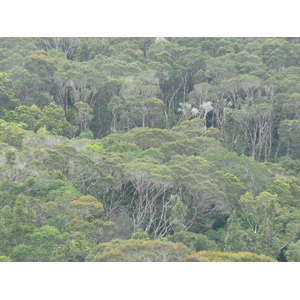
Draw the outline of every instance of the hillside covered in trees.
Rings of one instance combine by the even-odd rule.
[[[125,261],[300,261],[300,38],[116,38],[5,38],[0,39],[0,261],[76,262]]]

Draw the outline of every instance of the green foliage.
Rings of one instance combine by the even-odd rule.
[[[81,138],[93,139],[93,133],[92,131],[88,129],[89,130],[86,130],[80,133],[78,137],[77,138],[83,139]]]
[[[22,127],[21,125],[13,123],[9,123],[5,121],[0,119],[0,141],[8,144],[17,148],[19,148],[22,146],[22,142],[26,132]]]
[[[131,238],[134,240],[146,240],[144,241],[150,240],[150,239],[147,233],[142,231],[140,228],[138,231],[132,234]]]
[[[101,153],[101,152],[105,151],[103,145],[102,147],[101,143],[99,143],[95,144],[87,145],[87,149],[91,150],[92,151],[97,153]]]
[[[190,262],[276,262],[276,260],[272,259],[272,258],[265,255],[258,255],[254,253],[244,252],[235,253],[223,252],[222,252],[201,251],[194,254],[190,255],[185,258],[185,261]]]
[[[173,141],[176,139],[176,135],[170,131],[160,129],[140,128],[136,128],[126,133],[124,137],[126,141],[135,143],[138,146],[143,150],[145,150],[151,148],[151,147],[156,148],[160,147],[162,144],[168,142]]]
[[[56,228],[61,232],[66,232],[67,225],[70,221],[70,216],[68,215],[68,211],[70,208],[70,203],[75,200],[80,198],[81,196],[80,192],[72,186],[66,186],[66,185],[57,189],[53,189],[48,192],[44,198],[46,202],[43,206],[48,219],[45,220],[45,224],[52,226]]]
[[[183,231],[181,232],[177,232],[170,236],[166,237],[166,240],[176,243],[181,243],[185,245],[193,250],[197,252],[200,251],[214,251],[218,250],[218,248],[217,244],[213,241],[208,239],[205,235],[193,233],[194,232],[187,232]]]
[[[266,254],[274,258],[278,257],[281,251],[288,243],[293,241],[299,235],[298,214],[298,209],[291,214],[290,215],[289,208],[290,207],[285,204],[280,203],[279,198],[276,194],[272,194],[268,192],[262,192],[256,198],[250,193],[248,192],[241,196],[239,203],[240,214],[232,213],[228,220],[228,229],[225,240],[225,248],[231,251],[247,251]]]
[[[298,240],[297,242],[289,244],[288,249],[286,252],[286,256],[288,261],[291,262],[299,262],[300,260],[300,243]]]
[[[285,169],[286,171],[293,172],[296,176],[300,171],[300,161],[298,160],[294,160],[290,157],[284,156],[280,158],[279,165]]]
[[[175,141],[165,143],[161,146],[161,150],[164,154],[168,160],[173,156],[177,155],[186,156],[203,156],[204,153],[209,152],[215,152],[222,146],[219,142],[214,139],[205,137],[198,137],[194,138],[186,139],[188,138],[178,139]]]
[[[56,262],[84,262],[86,257],[92,248],[91,242],[87,240],[84,234],[79,232],[72,232],[68,233],[64,233],[62,236],[61,242],[54,248],[53,253],[49,261]]]
[[[114,152],[119,153],[124,157],[124,161],[130,161],[137,157],[139,157],[139,153],[142,157],[147,153],[142,152],[141,148],[136,145],[135,143],[123,141],[115,141],[109,144],[105,141],[106,137],[102,142],[104,145],[108,145],[106,147],[109,151],[113,151]],[[150,154],[151,156],[152,152],[150,149]]]
[[[300,188],[298,180],[294,177],[288,178],[278,177],[278,178],[274,180],[272,185],[269,189],[269,190],[272,194],[276,194],[278,196],[278,200],[281,206],[288,208],[288,210],[290,206],[292,210],[294,207],[299,208]]]
[[[251,191],[256,194],[268,188],[272,175],[266,165],[259,163],[253,159],[244,155],[239,156],[234,152],[229,151],[224,148],[217,148],[213,149],[209,149],[203,153],[203,157],[208,160],[212,162],[219,168],[234,175]]]
[[[80,127],[80,132],[82,133],[88,130],[88,126],[93,117],[92,113],[93,109],[87,103],[83,102],[76,102],[75,105],[78,111],[77,119],[77,123],[79,123]]]
[[[141,153],[135,156],[138,158],[153,159],[153,162],[163,163],[165,161],[165,157],[163,153],[158,149],[157,148],[153,148],[151,147],[144,151],[140,152]]]
[[[6,163],[10,165],[14,165],[15,164],[16,156],[16,152],[12,151],[9,151],[5,153]]]
[[[99,217],[103,214],[104,211],[102,203],[99,202],[95,197],[91,196],[87,195],[89,196],[83,196],[76,200],[71,201],[70,205],[71,213],[83,220],[88,220],[93,219]]]
[[[97,245],[89,256],[87,261],[117,261],[146,262],[172,262],[181,261],[184,257],[193,252],[182,244],[156,240],[155,241],[149,240],[151,241],[137,240],[133,239],[131,240],[113,240],[109,243],[105,243]]]
[[[11,256],[14,261],[23,262],[21,261],[34,262],[45,262],[50,261],[52,254],[53,250],[57,245],[60,241],[61,237],[61,233],[55,228],[47,225],[36,229],[30,234],[25,237],[26,239],[24,244],[19,245],[13,249]]]
[[[42,127],[43,127],[47,130],[52,134],[57,135],[62,135],[71,136],[72,134],[72,128],[71,124],[67,122],[63,108],[54,104],[55,103],[51,103],[42,110],[41,118],[38,121],[35,127],[35,130],[37,130]]]
[[[0,184],[0,261],[183,261],[185,256],[195,251],[210,251],[188,260],[262,261],[254,253],[280,260],[297,261],[300,226],[299,150],[300,114],[300,66],[298,41],[292,38],[108,38],[37,37],[33,38],[0,38]],[[232,252],[220,257],[216,250]]]
[[[3,116],[3,110],[6,109],[11,109],[15,107],[18,103],[18,100],[14,98],[14,93],[12,89],[12,85],[10,80],[7,78],[7,74],[2,72],[0,74],[0,115]]]
[[[15,108],[15,110],[5,111],[4,119],[8,122],[12,122],[20,124],[25,124],[27,125],[26,129],[29,130],[34,130],[37,122],[41,116],[41,111],[35,104],[30,107],[22,105]]]
[[[9,257],[5,256],[0,256],[0,262],[12,262],[12,261]]]
[[[191,138],[199,136],[205,131],[205,128],[203,120],[199,118],[197,118],[190,120],[186,120],[180,123],[179,125],[172,128],[172,131],[177,132],[184,134],[184,136],[190,137]]]
[[[278,130],[281,140],[284,144],[286,148],[286,154],[287,156],[291,155],[294,159],[298,159],[300,158],[300,154],[298,150],[299,148],[300,128],[300,120],[285,120],[281,121],[280,126]]]
[[[21,244],[25,241],[25,235],[31,233],[35,229],[35,225],[36,215],[34,210],[29,203],[29,198],[22,194],[18,195],[18,196],[14,205],[6,205],[1,208],[0,215],[0,226],[1,240],[0,251],[6,256],[12,249],[12,248]]]
[[[171,211],[171,219],[170,221],[172,229],[176,232],[179,231],[184,230],[186,229],[185,222],[186,217],[187,213],[187,208],[184,203],[177,198],[177,200],[175,197],[175,200],[172,206]]]
[[[204,217],[213,213],[214,212],[225,213],[228,208],[228,204],[226,200],[226,195],[221,191],[220,186],[222,186],[222,173],[217,171],[216,167],[208,161],[198,156],[188,156],[184,158],[180,156],[174,156],[167,164],[172,172],[177,194],[184,205],[183,207],[186,212],[186,216],[185,225],[188,230],[190,226],[195,226],[198,222],[204,224],[210,221]]]

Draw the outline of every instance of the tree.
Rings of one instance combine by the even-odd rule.
[[[176,243],[181,243],[188,247],[197,252],[200,251],[214,251],[218,250],[218,248],[217,244],[213,241],[209,240],[205,235],[193,233],[194,232],[187,232],[183,231],[181,232],[177,232],[165,238],[167,240]]]
[[[289,94],[285,94],[281,95],[284,96],[284,100],[282,102],[282,112],[284,115],[283,119],[293,120],[294,119],[300,119],[299,108],[300,110],[300,94],[298,93],[294,93],[290,95]]]
[[[288,246],[288,250],[286,252],[286,256],[288,261],[291,262],[299,262],[300,260],[300,242],[298,241],[294,243],[290,243]]]
[[[252,105],[254,103],[254,99],[260,97],[260,92],[261,80],[255,76],[243,74],[244,75],[239,75],[235,77],[231,77],[230,79],[222,80],[220,83],[220,88],[225,95],[223,97],[227,95],[232,102],[233,106],[236,107],[237,105],[237,99],[240,98],[245,100]]]
[[[205,251],[201,251],[194,254],[190,255],[185,258],[185,261],[190,262],[278,262],[272,258],[262,254],[259,255],[255,253],[245,252],[234,253],[226,252]]]
[[[295,159],[299,158],[299,150],[298,152],[299,146],[300,122],[300,120],[284,120],[280,122],[280,126],[278,132],[280,136],[280,140],[284,143],[286,150],[286,154],[287,156],[291,155]]]
[[[169,248],[160,243],[169,238],[189,246],[192,251],[218,250],[264,254],[283,261],[296,254],[300,228],[299,184],[300,80],[299,47],[297,38],[168,38],[156,42],[155,38],[0,38],[0,98],[0,253],[4,260],[81,261],[93,260],[95,256],[104,261],[158,261],[169,260],[167,249],[182,251],[179,246]],[[54,244],[47,244],[57,232],[61,235]],[[117,238],[131,240],[126,247],[123,241],[110,242]],[[98,251],[98,242],[106,249]],[[152,243],[141,246],[140,241]]]
[[[262,45],[261,54],[264,62],[268,67],[274,69],[277,73],[282,72],[286,68],[292,65],[299,63],[299,49],[294,45],[282,39],[266,39]]]
[[[126,178],[133,187],[131,199],[134,209],[133,215],[134,225],[134,230],[143,229],[147,232],[149,232],[151,228],[157,235],[158,230],[162,230],[167,224],[163,220],[165,219],[167,212],[170,208],[170,204],[172,200],[167,198],[166,195],[167,190],[172,186],[172,178],[169,170],[166,166],[147,161],[143,161],[142,159],[135,159],[126,165],[125,174]],[[157,208],[160,202],[162,206],[160,212],[157,212]],[[163,228],[159,227],[163,226]]]
[[[185,102],[188,94],[192,91],[197,79],[197,75],[200,73],[204,73],[206,63],[209,59],[208,55],[199,48],[190,48],[182,47],[180,55],[176,59],[174,65],[175,73],[178,73],[180,77],[180,98]]]
[[[35,130],[37,130],[42,127],[43,127],[50,132],[55,135],[61,135],[72,136],[73,130],[74,130],[71,124],[67,122],[63,108],[53,103],[51,103],[51,104],[45,107],[42,111],[41,117],[38,121],[36,125]]]
[[[99,202],[95,197],[89,196],[83,196],[77,200],[73,200],[70,204],[71,204],[70,208],[72,213],[76,216],[83,220],[91,220],[95,218],[100,217],[103,213],[104,211],[102,203]]]
[[[272,174],[265,164],[260,163],[256,161],[252,158],[245,155],[239,155],[235,152],[229,151],[227,149],[215,146],[213,149],[213,143],[211,143],[211,147],[201,155],[206,159],[214,163],[215,165],[226,173],[230,173],[236,176],[245,186],[248,189],[254,194],[257,194],[265,190],[269,187],[270,183],[270,178]]]
[[[146,128],[135,128],[131,130],[124,135],[124,140],[128,142],[133,142],[143,150],[146,150],[152,147],[156,148],[160,147],[163,143],[174,141],[176,140],[177,136],[175,133],[167,130],[156,128],[150,128],[144,127]]]
[[[37,122],[41,116],[41,111],[35,104],[30,107],[22,105],[17,107],[16,106],[15,110],[11,110],[9,111],[5,110],[4,120],[8,122],[13,122],[19,124],[25,124],[27,125],[26,129],[29,130],[34,130]]]
[[[243,249],[239,248],[238,244],[233,244],[233,240],[228,241],[228,245],[234,245],[234,251],[248,251],[267,254],[272,257],[278,257],[280,253],[288,244],[296,239],[299,233],[300,226],[299,228],[298,212],[296,210],[294,213],[290,214],[286,207],[280,205],[276,194],[272,194],[268,192],[262,192],[255,198],[251,193],[247,192],[239,199],[240,208],[239,212],[240,216],[229,219],[229,234],[236,234],[239,229],[239,238],[238,236],[239,245],[241,245],[240,240],[244,235]]]
[[[231,53],[218,57],[209,59],[206,64],[206,69],[205,76],[210,80],[208,81],[212,83],[217,85],[223,80],[228,79],[237,75],[237,70],[234,61],[235,55]]]
[[[87,256],[91,250],[94,244],[86,238],[84,234],[79,232],[73,232],[67,233],[67,232],[62,235],[61,242],[54,248],[52,256],[50,259],[53,262],[84,262]]]
[[[87,103],[82,102],[78,102],[74,104],[78,111],[78,122],[80,126],[80,133],[82,133],[88,130],[89,123],[92,119],[93,118],[92,109]]]
[[[181,200],[187,209],[186,219],[184,224],[187,229],[191,228],[197,224],[201,228],[197,228],[200,232],[204,227],[208,226],[209,218],[206,217],[215,213],[219,214],[225,212],[228,208],[225,194],[219,189],[220,183],[222,180],[214,165],[202,158],[195,156],[179,157],[181,156],[175,156],[166,164],[172,170],[174,188],[172,190],[173,195],[177,195]]]
[[[191,138],[188,137],[189,133],[188,131],[185,138],[178,138],[177,140],[164,143],[160,148],[160,149],[165,156],[166,160],[170,160],[173,156],[180,155],[184,157],[187,156],[198,156],[203,157],[207,153],[213,153],[219,150],[221,147],[221,143],[213,138],[203,137],[205,136],[199,136]],[[178,130],[182,130],[179,127]],[[199,130],[198,133],[199,135]],[[201,135],[201,130],[200,133]]]
[[[236,133],[235,142],[237,144],[239,139],[243,139],[243,144],[242,148],[241,153],[245,153],[249,152],[254,159],[259,159],[263,156],[266,162],[270,158],[272,151],[272,142],[273,120],[273,107],[269,104],[258,104],[250,106],[248,105],[243,106],[241,110],[235,110],[232,114],[233,120],[239,124],[240,132]],[[239,137],[243,135],[243,138]]]
[[[104,212],[104,208],[103,204],[98,201],[95,197],[89,195],[87,196],[83,196],[78,199],[71,201],[69,210],[70,216],[70,221],[66,229],[70,232],[83,232],[89,239],[94,241],[97,243],[106,241],[112,238],[116,233],[118,229],[116,225],[112,222],[103,220]]]
[[[55,228],[51,226],[46,225],[36,229],[31,233],[26,236],[26,239],[24,244],[19,245],[13,249],[11,256],[14,261],[23,262],[21,261],[34,262],[49,262],[51,258],[54,249],[60,241],[61,237],[61,233]]]
[[[35,74],[31,74],[28,70],[23,67],[24,60],[22,57],[22,66],[14,66],[9,72],[9,78],[11,81],[12,88],[15,94],[15,97],[20,100],[15,104],[19,104],[30,106],[34,104],[38,106],[38,107],[42,107],[47,104],[51,101],[50,96],[43,92],[43,88],[41,87],[42,83],[41,79]]]
[[[1,252],[5,255],[10,254],[13,247],[17,246],[25,242],[26,235],[33,232],[35,228],[35,212],[33,208],[29,205],[29,198],[22,194],[19,194],[14,205],[6,205],[1,208],[0,215],[0,229],[2,240],[0,248]]]
[[[17,148],[21,148],[23,139],[25,136],[26,131],[23,129],[21,124],[10,123],[6,122],[5,121],[0,119],[0,139],[1,141]]]
[[[12,261],[9,257],[5,256],[0,256],[0,262],[12,262]]]
[[[281,206],[286,208],[292,211],[295,209],[299,208],[300,188],[298,181],[295,177],[286,178],[282,177],[277,177],[273,182],[268,191],[273,194],[278,196],[278,200]]]
[[[187,137],[191,138],[198,137],[202,135],[206,135],[211,131],[219,131],[215,128],[210,127],[208,130],[205,127],[204,121],[200,118],[195,118],[190,120],[186,120],[180,123],[179,125],[172,128],[172,131],[177,132],[182,134],[182,137],[186,138]]]
[[[39,50],[32,54],[27,56],[24,62],[24,67],[30,75],[29,77],[31,82],[35,84],[37,88],[30,88],[30,95],[27,96],[34,102],[29,104],[36,104],[34,98],[44,98],[43,102],[40,100],[41,104],[49,103],[54,95],[55,93],[56,85],[54,81],[54,75],[57,70],[57,66],[60,61],[60,59],[56,57],[51,57],[48,52],[43,50]]]
[[[184,257],[193,251],[180,243],[174,243],[166,241],[152,240],[147,241],[141,240],[136,240],[130,239],[128,240],[113,240],[108,243],[103,243],[96,246],[86,260],[96,262],[107,261],[105,262],[113,261],[117,261],[122,262],[126,261],[137,262],[174,262],[181,261]]]
[[[118,129],[129,129],[140,126],[145,127],[145,126],[154,127],[165,127],[164,121],[165,117],[165,111],[164,113],[165,106],[164,102],[158,98],[160,93],[159,88],[159,82],[153,70],[148,70],[139,73],[139,74],[135,79],[131,76],[122,78],[122,86],[118,95],[113,96],[108,106],[113,116],[113,122],[112,127],[114,131]]]
[[[196,84],[194,85],[194,89],[189,95],[191,102],[199,110],[199,114],[201,118],[203,118],[205,122],[205,126],[207,127],[207,122],[206,118],[208,113],[213,110],[213,107],[212,102],[217,96],[215,92],[215,87],[210,85],[209,83],[203,82],[205,83]]]
[[[164,104],[161,99],[153,98],[147,98],[142,104],[142,109],[141,107],[142,113],[142,127],[149,127],[153,128],[156,127],[161,127],[161,128],[165,127],[163,123],[164,123]]]
[[[18,103],[18,101],[15,97],[14,93],[12,89],[12,85],[11,81],[7,78],[7,74],[2,72],[0,74],[0,116],[3,116],[3,109],[13,109]]]
[[[50,82],[49,80],[51,80],[54,72],[55,72],[56,68],[55,64],[56,62],[55,58],[50,57],[46,51],[40,50],[42,51],[37,51],[36,53],[29,56],[27,58],[25,65],[26,69],[31,73],[37,74],[45,80],[47,80],[46,82]]]
[[[56,189],[53,188],[46,194],[45,198],[46,202],[43,204],[47,217],[45,221],[45,224],[52,226],[56,228],[61,232],[65,232],[67,230],[67,226],[70,222],[70,214],[69,216],[70,203],[74,200],[79,199],[81,196],[80,192],[74,187],[69,185],[65,185]]]
[[[49,52],[50,49],[55,49],[61,52],[67,59],[71,59],[73,56],[74,52],[76,52],[77,44],[77,38],[61,37],[51,37],[47,38],[41,38],[41,42],[45,50]]]
[[[174,232],[184,231],[186,228],[185,223],[187,212],[187,208],[182,201],[180,201],[179,197],[175,195],[173,195],[169,196],[175,199],[171,208],[171,214],[170,221],[171,227]]]
[[[257,246],[259,244],[257,234],[254,233],[251,228],[245,225],[240,215],[236,210],[233,210],[226,222],[227,224],[227,229],[224,236],[224,250],[229,252],[252,251],[258,251]]]

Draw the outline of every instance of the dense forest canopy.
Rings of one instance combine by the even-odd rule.
[[[0,37],[0,261],[277,261],[300,261],[300,41],[298,37],[276,38],[191,38],[125,38],[78,38],[72,37],[12,38]]]

